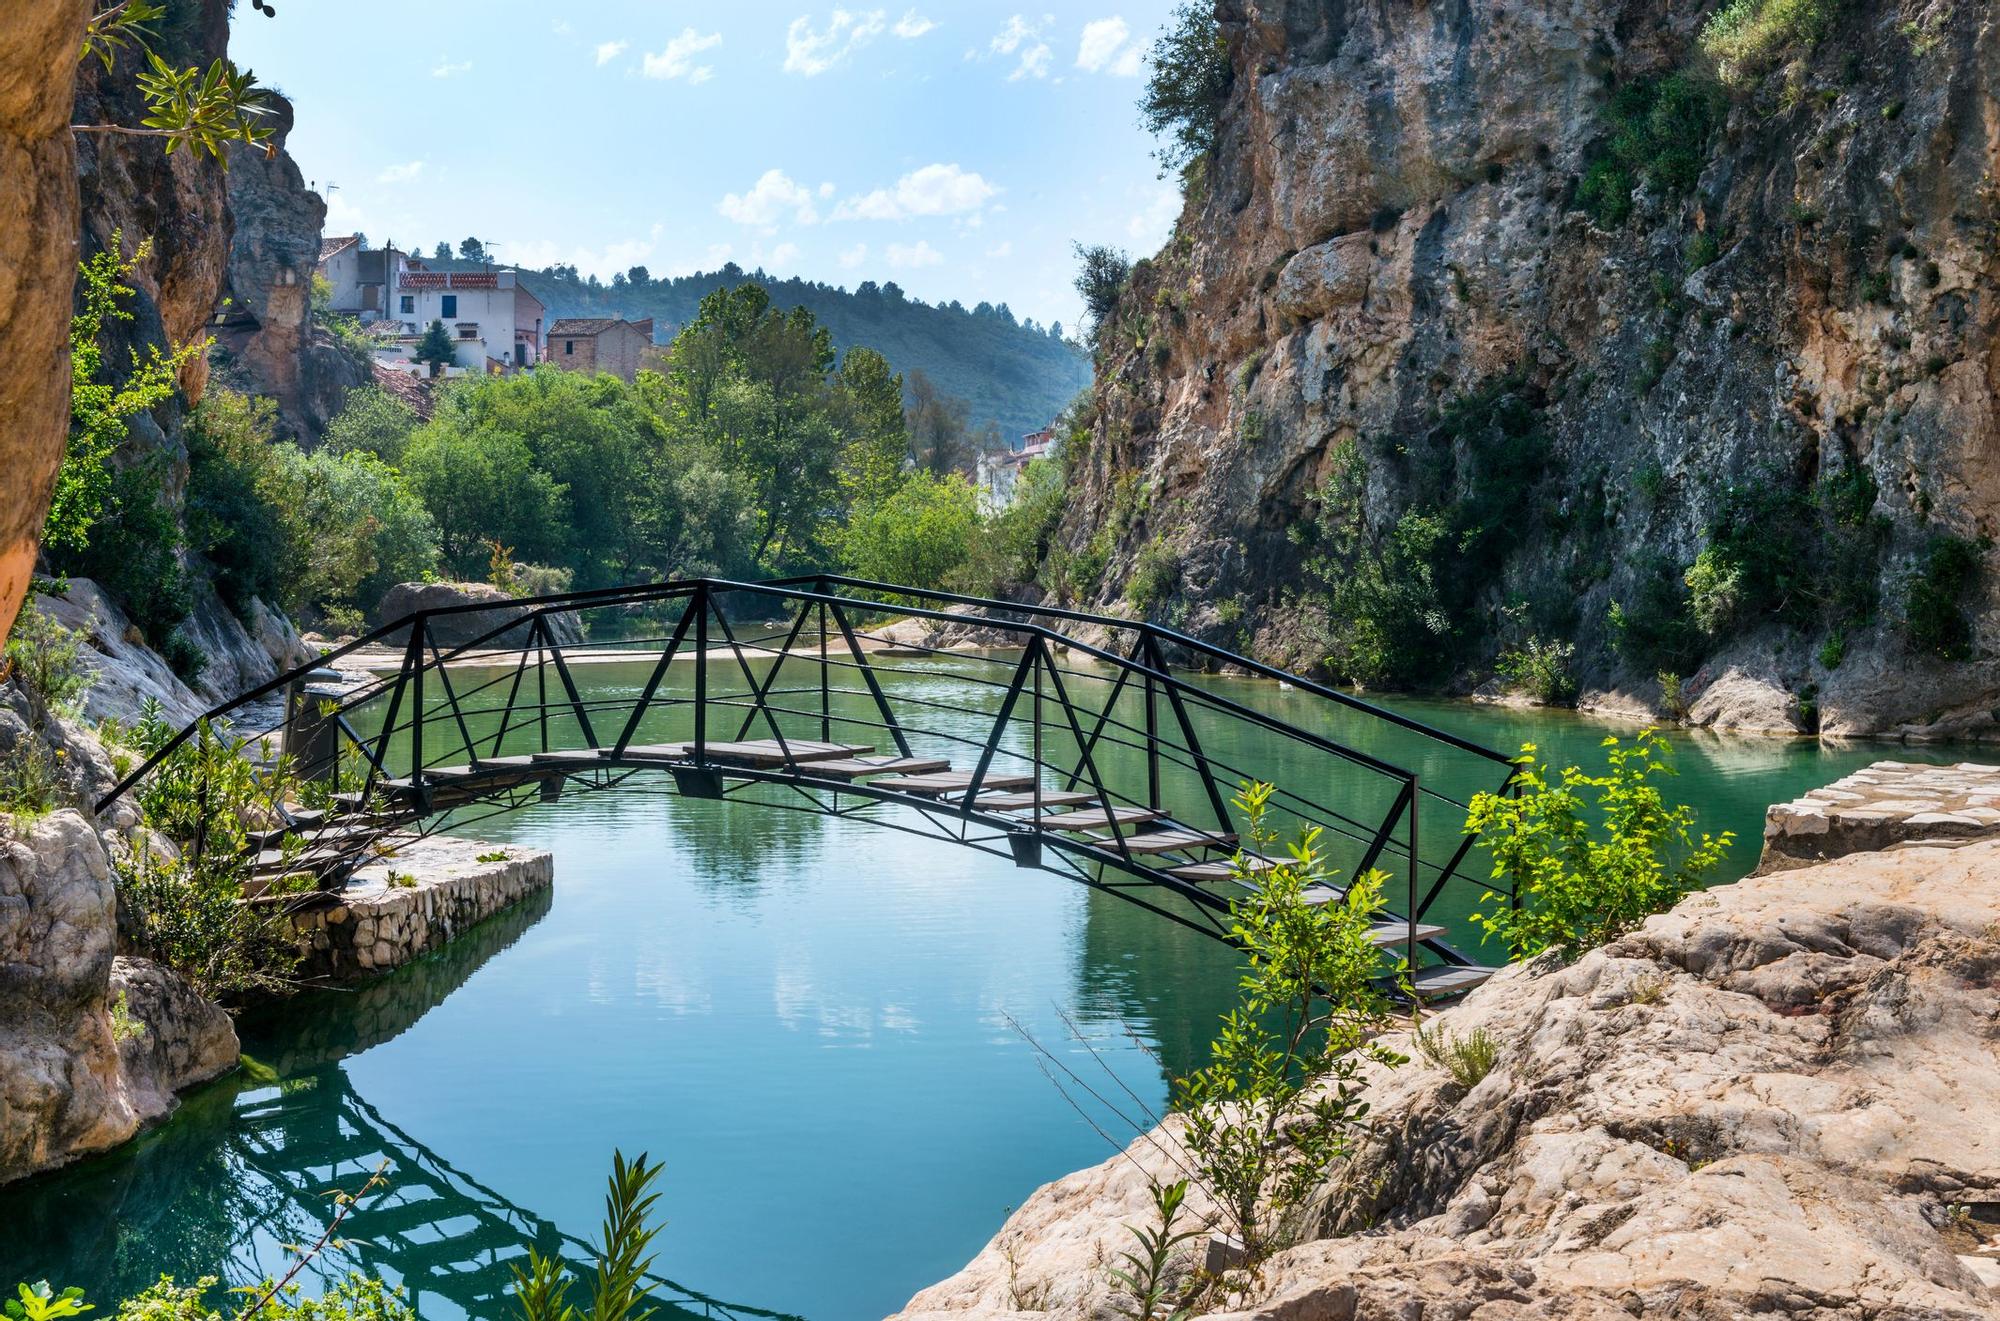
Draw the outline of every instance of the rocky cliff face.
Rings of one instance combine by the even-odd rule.
[[[6,636],[32,577],[39,537],[67,432],[70,371],[67,330],[76,260],[77,198],[74,151],[68,115],[87,10],[84,0],[52,0],[19,10],[0,31],[0,175],[8,184],[0,193],[0,343],[8,344],[13,368],[0,377],[0,468],[8,477],[0,486],[0,639]]]
[[[2000,1314],[2000,1109],[1989,1103],[2000,1082],[1994,1039],[2000,965],[2000,841],[1860,854],[1725,886],[1691,898],[1627,938],[1565,966],[1546,959],[1509,968],[1430,1024],[1461,1039],[1483,1029],[1499,1046],[1492,1070],[1468,1089],[1420,1058],[1372,1079],[1372,1137],[1331,1184],[1323,1232],[1274,1256],[1255,1285],[1197,1310],[1203,1315],[1278,1321],[1453,1317],[1556,1321],[1705,1320],[1770,1315],[1813,1321],[1895,1318],[1968,1321]],[[919,1294],[903,1318],[1130,1315],[1106,1267],[1133,1244],[1125,1225],[1150,1226],[1147,1175],[1174,1177],[1169,1142],[1140,1139],[1122,1156],[1039,1189],[965,1271]],[[1388,1043],[1417,1057],[1406,1033]]]
[[[1770,72],[1716,88],[1698,38],[1712,8],[1627,0],[1512,5],[1226,0],[1219,6],[1234,75],[1218,141],[1167,249],[1138,268],[1101,337],[1094,411],[1061,544],[1081,593],[1108,605],[1167,563],[1174,585],[1145,606],[1206,636],[1294,664],[1367,671],[1385,650],[1418,659],[1381,679],[1470,688],[1490,675],[1495,652],[1533,636],[1574,641],[1583,684],[1656,698],[1655,670],[1684,675],[1700,722],[1857,733],[1912,727],[1988,730],[2000,677],[2000,584],[1976,543],[2000,524],[1996,220],[2000,37],[1982,6],[1860,0],[1781,53]],[[1727,540],[1750,569],[1710,591],[1698,622],[1682,577],[1705,547]],[[1939,577],[1938,546],[1965,547],[1970,569]]]
[[[326,206],[319,195],[307,189],[298,166],[282,148],[292,128],[292,105],[278,98],[277,155],[235,145],[230,148],[228,203],[234,226],[228,265],[229,310],[217,339],[248,389],[276,400],[283,421],[295,440],[315,444],[351,389],[370,380],[369,366],[314,330],[310,288],[321,245]]]

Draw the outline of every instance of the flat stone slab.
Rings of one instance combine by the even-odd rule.
[[[553,884],[553,855],[547,851],[441,835],[425,837],[390,833],[380,841],[387,854],[358,869],[332,904],[292,915],[291,920],[306,952],[301,975],[339,980],[363,978],[391,970],[448,941],[476,923]]]
[[[1773,805],[1767,812],[1761,871],[1779,870],[1842,856],[1928,842],[1959,842],[2000,832],[2000,765],[1967,762],[1947,766],[1883,760],[1790,802]]]

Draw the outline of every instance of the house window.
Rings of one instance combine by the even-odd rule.
[[[403,314],[414,314],[415,306],[415,296],[405,295],[400,297],[400,312]]]
[[[442,305],[441,315],[446,318],[455,318],[458,311],[458,300],[456,295],[442,295],[441,301]]]
[[[574,355],[575,344],[573,340],[566,340],[564,343],[564,351],[565,355]]]

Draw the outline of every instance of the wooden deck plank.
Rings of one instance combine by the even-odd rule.
[[[1150,809],[1123,807],[1108,811],[1102,808],[1088,809],[1056,814],[1044,814],[1037,819],[1037,825],[1044,830],[1067,832],[1078,832],[1108,828],[1114,820],[1119,824],[1141,824],[1162,819],[1166,813]]]
[[[683,743],[661,743],[642,745],[629,745],[619,759],[645,761],[678,761],[688,759],[687,745]],[[613,755],[613,750],[608,749],[602,754],[608,758]]]
[[[740,742],[730,741],[706,743],[700,753],[708,761],[740,764],[756,768],[770,768],[793,764],[840,761],[873,751],[872,746],[790,739],[782,746],[775,740],[749,740]]]
[[[1037,796],[1031,792],[982,792],[974,801],[974,805],[987,810],[1014,811],[1035,808],[1038,804]],[[1039,796],[1039,807],[1059,807],[1097,805],[1096,796],[1086,792],[1046,791]],[[991,784],[993,777],[989,776],[987,782]]]
[[[1169,874],[1181,879],[1199,882],[1231,881],[1237,879],[1237,867],[1230,859],[1218,859],[1167,868]],[[1253,856],[1244,856],[1242,860],[1242,869],[1252,873],[1267,871],[1278,865],[1275,860]]]
[[[1498,970],[1494,968],[1474,965],[1457,965],[1441,964],[1419,969],[1412,977],[1412,987],[1418,998],[1428,1000],[1467,992],[1484,983]]]
[[[949,771],[950,761],[940,758],[900,757],[862,757],[810,763],[812,775],[854,780],[872,776],[892,774],[910,776]]]
[[[922,796],[937,796],[969,788],[972,780],[972,772],[949,772],[945,773],[889,778],[875,781],[873,787]],[[1035,782],[1031,775],[993,774],[989,773],[981,783],[996,790],[1020,789],[1030,787]]]
[[[1370,939],[1377,947],[1388,947],[1406,944],[1411,930],[1406,922],[1393,920],[1376,922],[1370,929]],[[1432,939],[1446,934],[1448,929],[1440,925],[1419,922],[1416,927],[1416,939],[1420,941]]]
[[[1129,852],[1144,854],[1161,854],[1173,852],[1197,852],[1205,849],[1232,848],[1234,844],[1233,837],[1220,837],[1182,829],[1168,829],[1137,834],[1126,838],[1125,845]]]

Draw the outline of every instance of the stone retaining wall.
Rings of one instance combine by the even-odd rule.
[[[1768,808],[1760,872],[1784,870],[1855,853],[1879,851],[1910,844],[1951,845],[2000,833],[2000,766],[1972,763],[1933,765],[1884,760],[1788,803]]]
[[[474,924],[552,885],[552,854],[543,851],[445,836],[423,838],[391,836],[383,842],[394,851],[358,871],[333,906],[294,915],[293,924],[310,946],[302,971],[304,976],[348,981],[391,970],[446,942]]]

